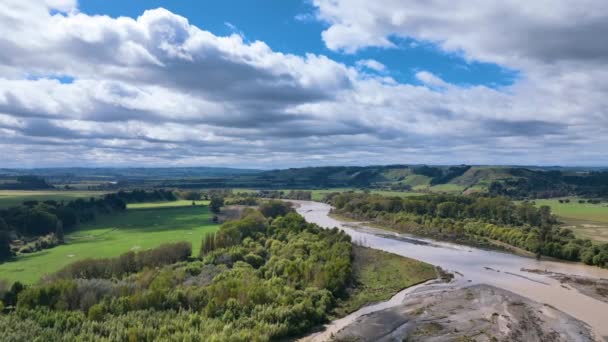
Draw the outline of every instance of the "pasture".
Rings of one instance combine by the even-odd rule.
[[[26,283],[36,283],[44,274],[51,273],[76,260],[91,258],[114,257],[131,250],[135,251],[150,248],[169,242],[187,241],[192,243],[194,256],[198,254],[202,237],[205,233],[217,230],[219,226],[211,222],[208,206],[200,205],[207,202],[199,201],[196,206],[192,206],[190,201],[130,204],[127,211],[106,216],[100,216],[93,222],[81,225],[77,231],[66,234],[66,244],[34,253],[20,256],[14,260],[0,265],[0,278],[9,282],[20,281]]]
[[[538,206],[545,205],[550,206],[553,213],[563,221],[563,226],[571,229],[579,236],[602,242],[608,242],[608,203],[595,204],[587,203],[579,203],[579,198],[569,198],[570,203],[559,203],[560,199],[534,200]]]

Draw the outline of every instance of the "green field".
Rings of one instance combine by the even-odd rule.
[[[603,242],[608,242],[608,203],[597,204],[583,203],[578,203],[579,198],[569,198],[571,203],[559,203],[559,199],[541,200],[535,200],[537,206],[546,205],[551,207],[553,213],[559,217],[566,227],[571,229],[579,236]]]
[[[192,200],[176,200],[178,201],[160,202],[134,203],[127,204],[128,209],[147,209],[162,208],[181,207],[185,207],[192,206]],[[204,205],[208,205],[209,201],[198,200],[200,201],[195,201],[195,206]]]
[[[18,205],[25,201],[35,200],[40,201],[50,200],[61,201],[69,201],[78,198],[88,198],[102,195],[106,192],[94,191],[69,191],[47,190],[40,191],[18,190],[0,190],[0,208],[4,208]]]
[[[432,186],[428,189],[432,192],[438,192],[455,193],[459,193],[465,190],[465,186],[457,184],[452,184],[448,183],[446,184],[440,184]]]
[[[25,283],[33,283],[40,279],[44,274],[53,272],[76,260],[90,258],[114,257],[131,250],[135,251],[154,247],[167,242],[187,241],[192,242],[194,255],[198,253],[202,237],[206,232],[217,230],[219,225],[210,222],[210,213],[207,206],[198,205],[193,207],[190,200],[160,203],[132,204],[126,212],[105,216],[101,216],[94,222],[84,225],[76,231],[66,235],[67,244],[38,252],[17,257],[14,261],[0,264],[0,278],[12,282],[18,280]]]

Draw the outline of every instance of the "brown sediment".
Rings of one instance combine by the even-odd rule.
[[[594,341],[593,332],[586,324],[548,305],[543,305],[511,292],[487,285],[476,285],[464,288],[452,287],[440,291],[434,290],[411,293],[402,304],[361,317],[335,334],[333,340],[338,341],[453,341],[557,341]]]
[[[608,279],[588,277],[582,276],[551,272],[535,269],[522,269],[522,270],[530,273],[543,274],[559,281],[562,287],[568,289],[573,288],[585,295],[602,301],[608,303]]]

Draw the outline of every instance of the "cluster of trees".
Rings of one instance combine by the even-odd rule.
[[[492,239],[525,249],[534,253],[574,261],[582,261],[588,264],[603,267],[608,267],[608,244],[598,245],[587,239],[576,238],[571,230],[558,227],[556,219],[548,206],[537,207],[529,202],[522,202],[517,204],[505,197],[483,196],[445,195],[437,194],[402,198],[356,193],[329,194],[327,199],[335,208],[338,213],[364,220],[373,220],[406,232],[469,243],[478,244],[489,243],[483,239]]]
[[[352,247],[349,236],[338,230],[326,230],[308,222],[289,209],[284,216],[265,216],[260,211],[245,210],[242,219],[225,223],[216,234],[215,241],[224,241],[202,251],[202,257],[159,267],[145,267],[138,270],[126,268],[124,272],[111,272],[113,277],[98,278],[99,274],[77,272],[68,277],[55,277],[42,284],[10,292],[13,298],[17,292],[16,308],[7,314],[0,314],[0,335],[8,340],[91,340],[242,341],[261,341],[283,339],[301,334],[327,320],[338,296],[343,296],[352,274]],[[118,261],[107,263],[107,269],[113,269]]]
[[[127,203],[144,202],[172,201],[176,201],[177,197],[175,193],[171,190],[159,189],[149,190],[137,189],[130,191],[119,191],[116,195],[117,197]]]
[[[231,189],[210,189],[205,191],[189,190],[180,190],[176,192],[177,196],[182,199],[195,201],[200,200],[210,200],[214,197],[221,197],[223,198],[233,196],[233,193]]]
[[[224,204],[227,205],[240,205],[253,206],[258,205],[259,202],[257,198],[249,195],[248,193],[247,195],[243,196],[236,196],[227,198],[224,200]]]
[[[346,192],[348,193],[334,193],[327,196],[327,200],[337,209],[365,218],[371,218],[375,215],[382,213],[403,213],[426,217],[461,220],[469,219],[498,224],[518,226],[528,225],[533,226],[539,226],[543,224],[555,224],[556,220],[548,206],[538,208],[528,201],[516,204],[508,198],[487,196],[473,196],[442,194],[432,194],[408,197],[390,197],[365,193]]]

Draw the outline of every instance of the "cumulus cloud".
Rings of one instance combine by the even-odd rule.
[[[416,0],[381,4],[343,0],[315,1],[319,17],[331,24],[322,36],[329,48],[350,53],[369,46],[393,47],[391,36],[401,36],[433,42],[449,53],[462,53],[466,58],[497,63],[522,70],[525,75],[513,85],[502,89],[453,85],[427,70],[414,73],[419,84],[400,84],[388,76],[386,67],[376,60],[362,59],[349,66],[318,54],[293,55],[276,51],[262,41],[245,42],[241,34],[217,36],[164,9],[147,10],[137,18],[92,16],[79,12],[75,1],[51,0],[40,2],[11,0],[0,3],[0,28],[4,34],[0,42],[0,149],[13,152],[0,161],[0,166],[97,165],[219,165],[266,167],[330,164],[425,163],[603,164],[608,162],[604,149],[608,140],[607,90],[608,74],[602,48],[588,44],[591,27],[603,31],[602,14],[583,10],[597,3],[585,0],[570,15],[582,21],[580,28],[557,22],[567,11],[562,3],[544,11],[511,1],[491,6],[484,2],[467,6],[462,2],[430,2],[438,11],[423,10]],[[533,44],[522,38],[525,31],[547,40]],[[495,12],[504,12],[507,24],[500,23]],[[58,77],[70,77],[74,81],[62,84]],[[565,52],[567,45],[578,50]]]
[[[368,46],[392,46],[391,37],[398,36],[434,42],[447,51],[462,52],[469,58],[490,62],[511,63],[528,60],[542,61],[548,63],[565,60],[608,61],[608,45],[598,43],[598,38],[608,34],[608,3],[601,0],[585,0],[574,2],[567,0],[541,0],[532,2],[523,0],[489,1],[470,1],[464,0],[442,1],[390,0],[375,2],[360,0],[314,0],[314,5],[318,7],[319,17],[329,23],[330,27],[322,33],[328,48],[352,52]]]

